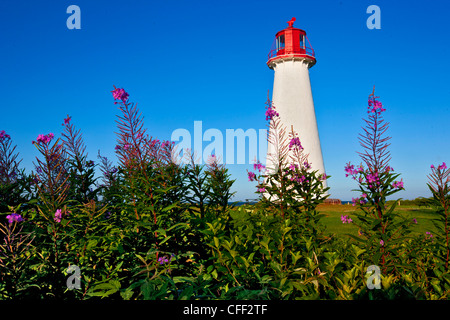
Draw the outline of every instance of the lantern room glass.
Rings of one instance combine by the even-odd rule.
[[[300,35],[300,40],[299,44],[301,49],[305,50],[305,46],[304,35],[300,34],[299,37]]]
[[[276,49],[277,51],[281,49],[284,49],[285,47],[285,39],[284,35],[279,35],[281,36],[277,37],[276,42]]]

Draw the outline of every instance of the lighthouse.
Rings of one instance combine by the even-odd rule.
[[[312,94],[309,73],[309,68],[315,65],[316,61],[314,50],[311,46],[304,30],[292,27],[296,18],[292,18],[288,23],[288,27],[276,33],[274,48],[270,51],[267,63],[268,67],[274,70],[274,81],[272,97],[272,103],[279,115],[281,123],[286,129],[286,134],[291,131],[291,127],[297,133],[303,148],[303,152],[308,155],[308,161],[311,165],[311,170],[318,170],[320,175],[326,173],[325,172]],[[274,152],[273,146],[269,142],[267,152],[267,166],[274,168],[270,162],[271,156]],[[326,188],[326,180],[322,183]]]

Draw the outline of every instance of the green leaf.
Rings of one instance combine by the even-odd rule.
[[[128,288],[124,291],[121,291],[120,293],[121,297],[125,300],[130,300],[133,295],[134,291],[130,289],[132,288]]]
[[[103,298],[107,297],[115,293],[119,290],[121,286],[119,281],[114,279],[113,279],[106,283],[101,283],[97,285],[94,286],[89,290],[88,295],[93,296],[99,296]]]
[[[345,235],[355,240],[364,244],[368,243],[367,242],[367,240],[363,238],[359,237],[361,236],[356,236],[351,234],[347,234]]]
[[[97,246],[98,241],[95,239],[91,239],[90,241],[89,239],[87,246],[86,245],[86,250],[90,250],[94,247]]]
[[[191,298],[193,294],[193,290],[194,290],[193,286],[188,286],[187,288],[182,291],[179,297],[180,300],[187,300]]]
[[[163,244],[172,238],[172,236],[167,236],[169,237],[165,237],[165,239],[158,244],[161,245]]]

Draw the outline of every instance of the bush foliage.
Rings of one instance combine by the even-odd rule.
[[[266,115],[271,130],[268,139],[276,151],[265,166],[257,161],[248,173],[249,180],[257,182],[256,191],[260,199],[255,205],[230,206],[233,182],[227,168],[212,154],[204,166],[196,164],[193,154],[182,163],[172,142],[155,139],[146,133],[142,115],[125,90],[116,87],[112,92],[119,111],[116,153],[118,158],[118,167],[98,152],[97,163],[89,159],[82,137],[69,116],[64,120],[61,138],[56,139],[52,133],[41,135],[33,142],[39,153],[31,173],[22,171],[10,135],[0,131],[0,295],[1,299],[182,299],[448,299],[450,289],[449,256],[449,170],[444,163],[431,169],[428,185],[433,195],[431,199],[419,199],[422,204],[435,208],[438,217],[434,222],[439,233],[412,236],[408,227],[417,221],[405,219],[394,210],[399,201],[387,201],[387,197],[404,188],[403,182],[389,165],[387,126],[383,118],[384,107],[372,93],[369,97],[368,119],[360,137],[362,164],[356,167],[349,162],[344,171],[357,182],[359,196],[352,201],[360,209],[356,215],[340,217],[343,223],[353,223],[359,227],[359,234],[343,238],[327,234],[316,207],[330,195],[323,182],[330,177],[312,170],[297,134],[283,126],[274,105],[268,100]],[[100,170],[102,176],[95,178],[95,168]]]

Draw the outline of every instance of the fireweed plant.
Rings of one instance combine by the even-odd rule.
[[[133,206],[136,220],[140,220],[143,214],[146,218],[150,215],[156,227],[158,219],[157,213],[165,205],[176,203],[177,193],[181,187],[180,177],[183,173],[182,167],[177,164],[174,155],[174,144],[169,141],[161,141],[146,134],[142,115],[137,108],[137,104],[129,102],[129,95],[124,89],[116,88],[112,92],[115,102],[122,113],[116,122],[118,127],[116,151],[119,161],[120,172],[124,183],[128,189],[130,198],[128,200]]]
[[[55,140],[55,135],[51,133],[45,135],[39,134],[34,144],[40,153],[40,157],[36,157],[35,170],[33,174],[33,181],[37,190],[37,198],[29,201],[35,206],[24,215],[24,229],[29,230],[35,235],[32,250],[33,267],[30,271],[32,279],[38,284],[36,288],[40,291],[42,296],[50,299],[75,298],[74,292],[67,293],[67,287],[61,276],[66,268],[73,264],[85,268],[85,290],[79,296],[85,297],[93,279],[100,280],[101,276],[94,271],[100,265],[109,262],[108,256],[111,252],[109,246],[110,238],[98,236],[106,231],[108,226],[101,219],[106,208],[101,203],[97,203],[93,196],[96,192],[91,190],[95,188],[93,174],[93,161],[86,161],[85,147],[79,131],[75,131],[69,115],[63,122],[64,130],[61,138]],[[101,244],[109,250],[97,251],[95,245]]]
[[[23,225],[19,224],[24,220],[19,214],[13,213],[7,216],[8,223],[0,223],[0,236],[3,240],[3,242],[0,246],[0,281],[4,284],[6,297],[12,299],[20,296],[22,290],[26,289],[26,283],[30,284],[30,279],[27,279],[27,273],[24,272],[31,253],[30,248],[33,238],[32,233],[23,232]],[[15,209],[11,208],[9,209],[12,211]]]
[[[291,128],[283,127],[276,110],[268,98],[265,111],[270,130],[267,142],[273,144],[274,154],[266,166],[256,160],[247,178],[255,182],[260,201],[253,205],[231,206],[233,180],[226,167],[213,153],[202,166],[193,161],[195,155],[186,153],[190,161],[182,162],[173,143],[150,137],[144,127],[143,117],[125,89],[113,87],[112,100],[117,108],[117,165],[98,152],[96,162],[89,160],[81,133],[70,116],[63,119],[60,138],[54,133],[39,134],[33,143],[38,152],[31,175],[25,174],[8,132],[0,131],[0,299],[141,299],[394,299],[399,298],[446,299],[450,288],[448,230],[448,183],[449,171],[444,163],[432,169],[429,179],[433,197],[436,229],[414,237],[408,233],[408,224],[421,223],[414,219],[405,222],[394,210],[395,205],[387,207],[386,197],[403,188],[403,182],[388,164],[387,139],[383,136],[387,127],[382,120],[383,106],[372,94],[369,98],[369,118],[364,132],[360,138],[365,151],[360,154],[364,162],[359,166],[347,165],[346,172],[358,182],[360,196],[353,200],[361,213],[342,215],[341,223],[359,225],[359,232],[346,239],[327,233],[316,207],[328,197],[323,181],[329,177],[314,171],[303,148],[301,137]],[[372,264],[381,266],[382,291],[367,289],[367,267]],[[68,266],[80,269],[79,287],[71,290],[66,283],[71,275]],[[95,178],[94,169],[99,169],[100,175]]]
[[[228,202],[234,195],[236,193],[231,191],[232,186],[236,180],[232,180],[227,168],[223,162],[222,165],[220,159],[213,153],[208,159],[206,164],[207,168],[207,182],[210,189],[211,190],[209,200],[209,204],[224,212],[228,209]]]
[[[10,185],[16,181],[19,173],[19,165],[21,160],[17,161],[18,153],[14,153],[17,146],[12,147],[11,136],[3,130],[0,133],[0,181],[1,185]]]
[[[9,206],[16,206],[23,203],[22,208],[23,209],[27,207],[26,203],[32,198],[35,191],[32,186],[32,177],[26,174],[24,169],[21,170],[19,166],[22,160],[18,160],[19,153],[15,151],[17,146],[13,146],[11,136],[1,129],[0,134],[0,212],[4,212],[8,211]]]
[[[449,264],[450,249],[449,242],[450,220],[450,170],[444,161],[442,164],[437,166],[431,165],[431,172],[428,176],[429,181],[428,186],[433,196],[433,205],[436,207],[439,218],[437,220],[433,220],[433,225],[441,232],[437,235],[440,252],[442,252],[441,258],[445,266],[444,270],[448,270]]]
[[[66,165],[67,158],[66,151],[60,138],[51,143],[54,138],[53,132],[46,135],[39,134],[36,140],[32,142],[38,150],[42,157],[43,158],[36,157],[37,162],[35,165],[36,172],[34,175],[34,179],[38,192],[40,201],[45,207],[47,211],[53,213],[62,206],[66,199],[69,187],[68,179],[69,177]],[[52,218],[47,216],[48,220]],[[47,214],[41,213],[45,216]]]
[[[247,252],[248,259],[258,256],[263,262],[272,261],[269,263],[260,265],[256,278],[261,281],[259,274],[262,273],[271,279],[285,278],[281,282],[275,281],[265,281],[278,289],[279,297],[289,297],[301,294],[317,298],[324,294],[323,288],[328,284],[325,275],[320,266],[324,244],[331,240],[324,233],[324,227],[320,220],[322,216],[316,210],[317,206],[329,196],[327,192],[329,188],[324,188],[323,181],[329,177],[311,169],[311,165],[308,161],[308,155],[304,153],[299,136],[291,127],[288,135],[272,102],[268,99],[266,103],[266,118],[269,122],[269,132],[267,140],[273,147],[273,152],[267,160],[268,168],[257,161],[253,164],[255,172],[248,171],[248,181],[257,181],[256,193],[260,195],[260,201],[256,208],[256,216],[249,215],[240,224],[246,221],[247,225],[253,225],[255,232],[261,228],[261,237],[255,246],[260,248],[255,252]],[[238,217],[244,219],[243,211]]]
[[[318,204],[322,203],[328,196],[327,192],[330,188],[324,188],[323,181],[330,177],[324,174],[320,174],[316,171],[311,170],[311,163],[308,162],[308,155],[304,153],[299,136],[291,126],[290,131],[286,136],[286,129],[282,124],[279,115],[269,98],[266,102],[266,120],[269,120],[269,124],[268,143],[272,145],[274,152],[267,157],[268,168],[256,161],[253,167],[258,173],[248,172],[248,177],[249,181],[258,181],[257,188],[257,193],[261,194],[261,201],[268,206],[275,208],[283,218],[287,215],[292,214],[305,215],[307,222],[313,221],[316,214],[315,210]]]
[[[161,141],[148,135],[144,126],[143,117],[135,103],[129,101],[129,95],[123,88],[114,88],[112,95],[121,113],[116,121],[119,132],[117,132],[117,144],[115,148],[119,161],[118,179],[122,202],[116,206],[116,213],[120,208],[124,212],[134,212],[134,216],[128,216],[131,241],[127,241],[125,246],[132,254],[127,258],[134,259],[137,254],[136,248],[144,249],[144,251],[155,252],[155,259],[159,259],[159,253],[164,243],[168,244],[171,237],[167,236],[166,230],[176,225],[176,220],[181,221],[180,215],[182,210],[180,193],[183,194],[183,185],[184,169],[176,163],[174,155],[174,145],[169,141]],[[111,170],[106,173],[111,174]]]
[[[386,110],[376,96],[373,91],[368,100],[368,117],[364,121],[366,125],[363,129],[363,133],[359,134],[359,140],[364,152],[358,152],[363,162],[356,167],[349,162],[345,168],[346,176],[351,176],[358,184],[358,189],[352,191],[359,191],[359,196],[353,199],[353,206],[357,206],[361,212],[355,214],[354,219],[341,218],[343,223],[353,223],[359,227],[359,236],[349,235],[355,240],[361,243],[366,251],[366,257],[371,264],[380,266],[382,271],[385,275],[392,274],[399,276],[407,266],[403,265],[400,256],[402,244],[406,239],[412,220],[408,220],[394,211],[398,201],[394,201],[388,208],[386,201],[388,197],[404,189],[403,181],[398,179],[400,174],[394,173],[394,169],[388,164],[391,158],[388,149],[390,137],[385,135],[389,124],[383,119],[383,114]]]
[[[68,170],[69,178],[69,182],[68,199],[70,199],[84,203],[96,198],[97,189],[95,187],[96,178],[94,178],[95,170],[94,160],[87,160],[86,148],[80,130],[76,130],[74,125],[71,121],[71,117],[67,115],[62,124],[64,130],[62,133],[62,142],[67,155],[67,165],[70,170]]]

